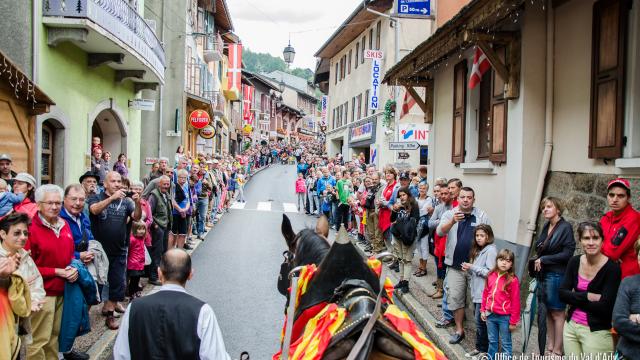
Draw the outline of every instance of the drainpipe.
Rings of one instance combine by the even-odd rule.
[[[531,205],[526,234],[525,243],[530,249],[533,243],[533,238],[536,228],[536,222],[539,211],[539,204],[541,200],[546,177],[551,159],[553,144],[553,108],[554,52],[554,9],[548,0],[546,8],[546,32],[545,77],[545,127],[544,150],[533,201]],[[525,268],[524,263],[518,274],[521,278]]]
[[[38,84],[38,77],[37,66],[39,57],[38,48],[38,36],[37,32],[39,28],[36,24],[38,19],[37,20],[38,1],[32,0],[32,53],[33,57],[32,60],[32,80],[34,84]]]
[[[159,116],[158,147],[158,158],[162,157],[162,152],[161,154],[162,149],[163,137],[163,109],[164,105],[163,100],[163,95],[164,85],[160,83],[159,88]],[[165,36],[164,25],[165,27],[165,3],[163,0],[162,5],[162,9],[161,13],[162,19],[161,24],[162,22],[161,31],[161,43],[166,47],[164,42]]]

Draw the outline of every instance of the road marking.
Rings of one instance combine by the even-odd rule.
[[[297,213],[298,211],[296,204],[292,203],[283,203],[284,212],[286,213],[289,212]]]
[[[256,210],[263,211],[271,211],[271,203],[269,202],[258,202]]]
[[[230,208],[233,209],[240,209],[240,210],[245,208],[246,204],[246,202],[234,202],[231,206]]]

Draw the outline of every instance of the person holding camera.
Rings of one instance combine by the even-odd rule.
[[[535,277],[538,282],[537,293],[538,303],[542,305],[539,310],[538,325],[539,329],[538,338],[539,349],[542,354],[561,356],[563,351],[563,330],[566,316],[565,312],[566,304],[560,300],[559,291],[567,265],[574,253],[576,244],[571,224],[564,220],[562,216],[564,207],[560,199],[553,197],[545,197],[540,204],[540,208],[545,221],[542,229],[535,244],[537,257],[530,259],[528,265],[530,276]]]
[[[392,205],[390,219],[392,223],[391,228],[391,233],[394,239],[395,251],[399,259],[400,281],[394,288],[404,293],[409,293],[409,282],[408,280],[411,276],[411,266],[416,245],[417,233],[417,227],[420,217],[420,213],[418,203],[412,195],[409,187],[405,186],[399,189],[397,193],[399,201]]]
[[[469,287],[469,278],[466,272],[462,270],[462,264],[470,261],[469,257],[472,245],[475,240],[474,235],[475,227],[480,224],[491,225],[491,221],[484,211],[474,206],[475,198],[474,190],[469,187],[462,187],[459,193],[457,206],[443,214],[436,231],[439,237],[447,236],[444,262],[447,267],[445,279],[445,285],[448,309],[453,311],[456,331],[449,340],[449,344],[459,344],[465,337],[463,324],[464,316],[464,310],[467,296],[466,292]]]
[[[127,255],[129,237],[132,222],[128,220],[140,221],[142,215],[142,211],[139,194],[122,190],[122,178],[119,173],[112,171],[107,173],[104,184],[105,192],[92,196],[89,201],[91,228],[96,240],[101,243],[109,261],[108,279],[109,289],[108,299],[103,307],[102,312],[106,317],[106,326],[113,331],[119,327],[114,315],[114,311],[124,314],[124,308],[117,303],[125,299]]]

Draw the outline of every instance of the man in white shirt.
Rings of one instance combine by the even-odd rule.
[[[214,313],[209,305],[188,294],[185,289],[186,282],[192,278],[191,257],[183,249],[171,249],[163,255],[158,271],[158,276],[163,285],[157,293],[137,299],[128,307],[122,319],[118,335],[114,346],[113,355],[115,360],[160,358],[180,360],[185,359],[221,360],[231,360],[226,350],[221,332]]]

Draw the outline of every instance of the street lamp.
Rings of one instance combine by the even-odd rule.
[[[278,85],[278,87],[280,92],[283,93],[285,89],[285,84],[282,78],[281,79]]]
[[[289,40],[289,45],[284,48],[283,53],[284,61],[289,65],[294,61],[295,53],[295,51],[293,47],[291,45]]]

